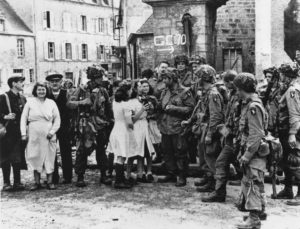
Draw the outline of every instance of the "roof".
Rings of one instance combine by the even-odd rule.
[[[134,43],[137,38],[143,37],[152,36],[154,35],[153,24],[153,13],[145,22],[140,28],[141,29],[138,29],[136,33],[132,33],[130,34],[128,39],[128,43]]]
[[[140,28],[137,32],[139,34],[149,33],[153,33],[154,32],[153,29],[153,13],[145,22]]]
[[[33,35],[32,32],[24,22],[17,14],[9,4],[6,0],[1,0],[0,3],[0,18],[4,19],[7,22],[5,26],[6,30],[3,32],[0,33],[3,34],[8,34],[23,35],[27,35],[31,36]]]

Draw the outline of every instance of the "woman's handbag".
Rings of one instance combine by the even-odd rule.
[[[7,132],[6,128],[9,122],[8,120],[5,125],[4,125],[0,123],[0,139],[1,139],[5,136]],[[6,101],[8,108],[10,114],[11,112],[11,108],[9,99],[7,94],[5,93],[4,93],[6,100]]]

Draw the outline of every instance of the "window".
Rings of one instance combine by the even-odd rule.
[[[51,15],[50,11],[45,11],[47,12],[44,12],[43,22],[44,28],[46,28],[50,29],[52,25],[51,24]]]
[[[5,20],[4,19],[0,19],[0,32],[4,32],[5,30]]]
[[[242,50],[240,49],[223,49],[223,61],[224,71],[231,69],[234,70],[239,73],[240,72],[242,72]]]
[[[98,18],[98,32],[103,33],[104,33],[104,18]]]
[[[33,83],[34,81],[34,70],[33,69],[29,69],[29,77],[30,83]]]
[[[97,45],[97,59],[104,59],[104,54],[105,50],[104,52],[104,46],[103,45],[99,45],[98,47]]]
[[[66,80],[67,79],[71,79],[73,83],[73,72],[66,72],[65,75]]]
[[[109,6],[109,0],[102,0],[102,4],[106,6]]]
[[[23,76],[21,77],[25,76],[23,74],[23,69],[13,69],[13,74],[20,76]]]
[[[48,42],[48,59],[54,59],[55,57],[55,46],[54,42]]]
[[[24,39],[17,39],[17,53],[18,57],[23,57],[25,56],[24,43]]]
[[[87,31],[87,21],[86,16],[81,15],[83,16],[79,17],[81,18],[81,30],[83,31]]]
[[[88,48],[87,44],[82,44],[82,58],[83,60],[87,60],[88,58]]]
[[[111,53],[112,55],[116,55],[116,47],[115,46],[111,46]]]
[[[66,59],[72,59],[72,47],[71,43],[66,43],[65,46]]]

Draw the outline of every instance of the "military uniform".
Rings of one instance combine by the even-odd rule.
[[[226,186],[230,170],[230,164],[234,162],[237,158],[236,151],[235,147],[237,147],[235,143],[236,143],[236,137],[238,133],[239,123],[241,104],[241,100],[237,94],[236,90],[232,90],[229,97],[229,102],[226,110],[225,117],[226,123],[220,131],[222,133],[224,140],[224,146],[221,152],[216,161],[216,171],[215,176],[216,182],[215,191],[211,195],[206,198],[203,198],[202,201],[207,202],[221,202],[225,201],[226,193]]]
[[[217,158],[219,156],[221,149],[221,137],[219,133],[217,128],[220,124],[224,124],[224,112],[223,114],[224,107],[224,103],[223,99],[216,86],[212,85],[209,89],[203,92],[203,94],[201,106],[200,117],[203,116],[202,121],[202,129],[203,127],[201,141],[200,145],[202,145],[201,149],[205,149],[205,153],[204,155],[206,163],[208,166],[209,170],[207,174],[212,180],[217,168],[215,167]],[[205,139],[210,138],[212,143],[207,144]]]
[[[75,166],[75,171],[79,178],[84,176],[87,164],[87,157],[91,154],[94,149],[96,149],[96,160],[101,172],[101,182],[106,176],[106,172],[108,168],[108,160],[106,154],[106,147],[108,143],[111,123],[113,119],[112,109],[110,99],[106,89],[101,87],[97,88],[92,87],[90,82],[86,89],[80,88],[77,89],[70,98],[68,103],[70,107],[77,108],[78,112],[77,113],[75,128],[78,133],[79,139],[77,146],[77,150]],[[79,101],[85,101],[86,99],[91,102],[81,105]]]
[[[283,95],[279,102],[279,112],[278,117],[279,125],[278,129],[279,134],[279,138],[283,148],[283,160],[281,166],[285,173],[285,187],[284,191],[286,191],[290,194],[290,198],[293,198],[292,185],[292,178],[295,177],[299,185],[300,183],[300,138],[299,134],[300,124],[300,85],[296,78],[294,81],[292,81],[287,90]],[[296,144],[295,148],[291,148],[289,141],[289,135],[296,135]],[[281,196],[279,192],[279,197]]]
[[[164,159],[169,174],[174,176],[177,174],[185,179],[188,169],[188,159],[186,138],[183,134],[184,130],[182,126],[181,127],[181,122],[187,118],[192,111],[195,104],[193,97],[189,91],[178,84],[176,84],[176,88],[172,90],[168,88],[163,91],[161,97],[159,105],[160,109],[160,113],[158,121],[158,126],[162,134],[162,149],[164,153]],[[168,105],[172,107],[170,109],[166,109]]]

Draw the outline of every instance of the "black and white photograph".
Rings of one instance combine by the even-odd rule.
[[[300,0],[0,0],[0,229],[300,229]]]

